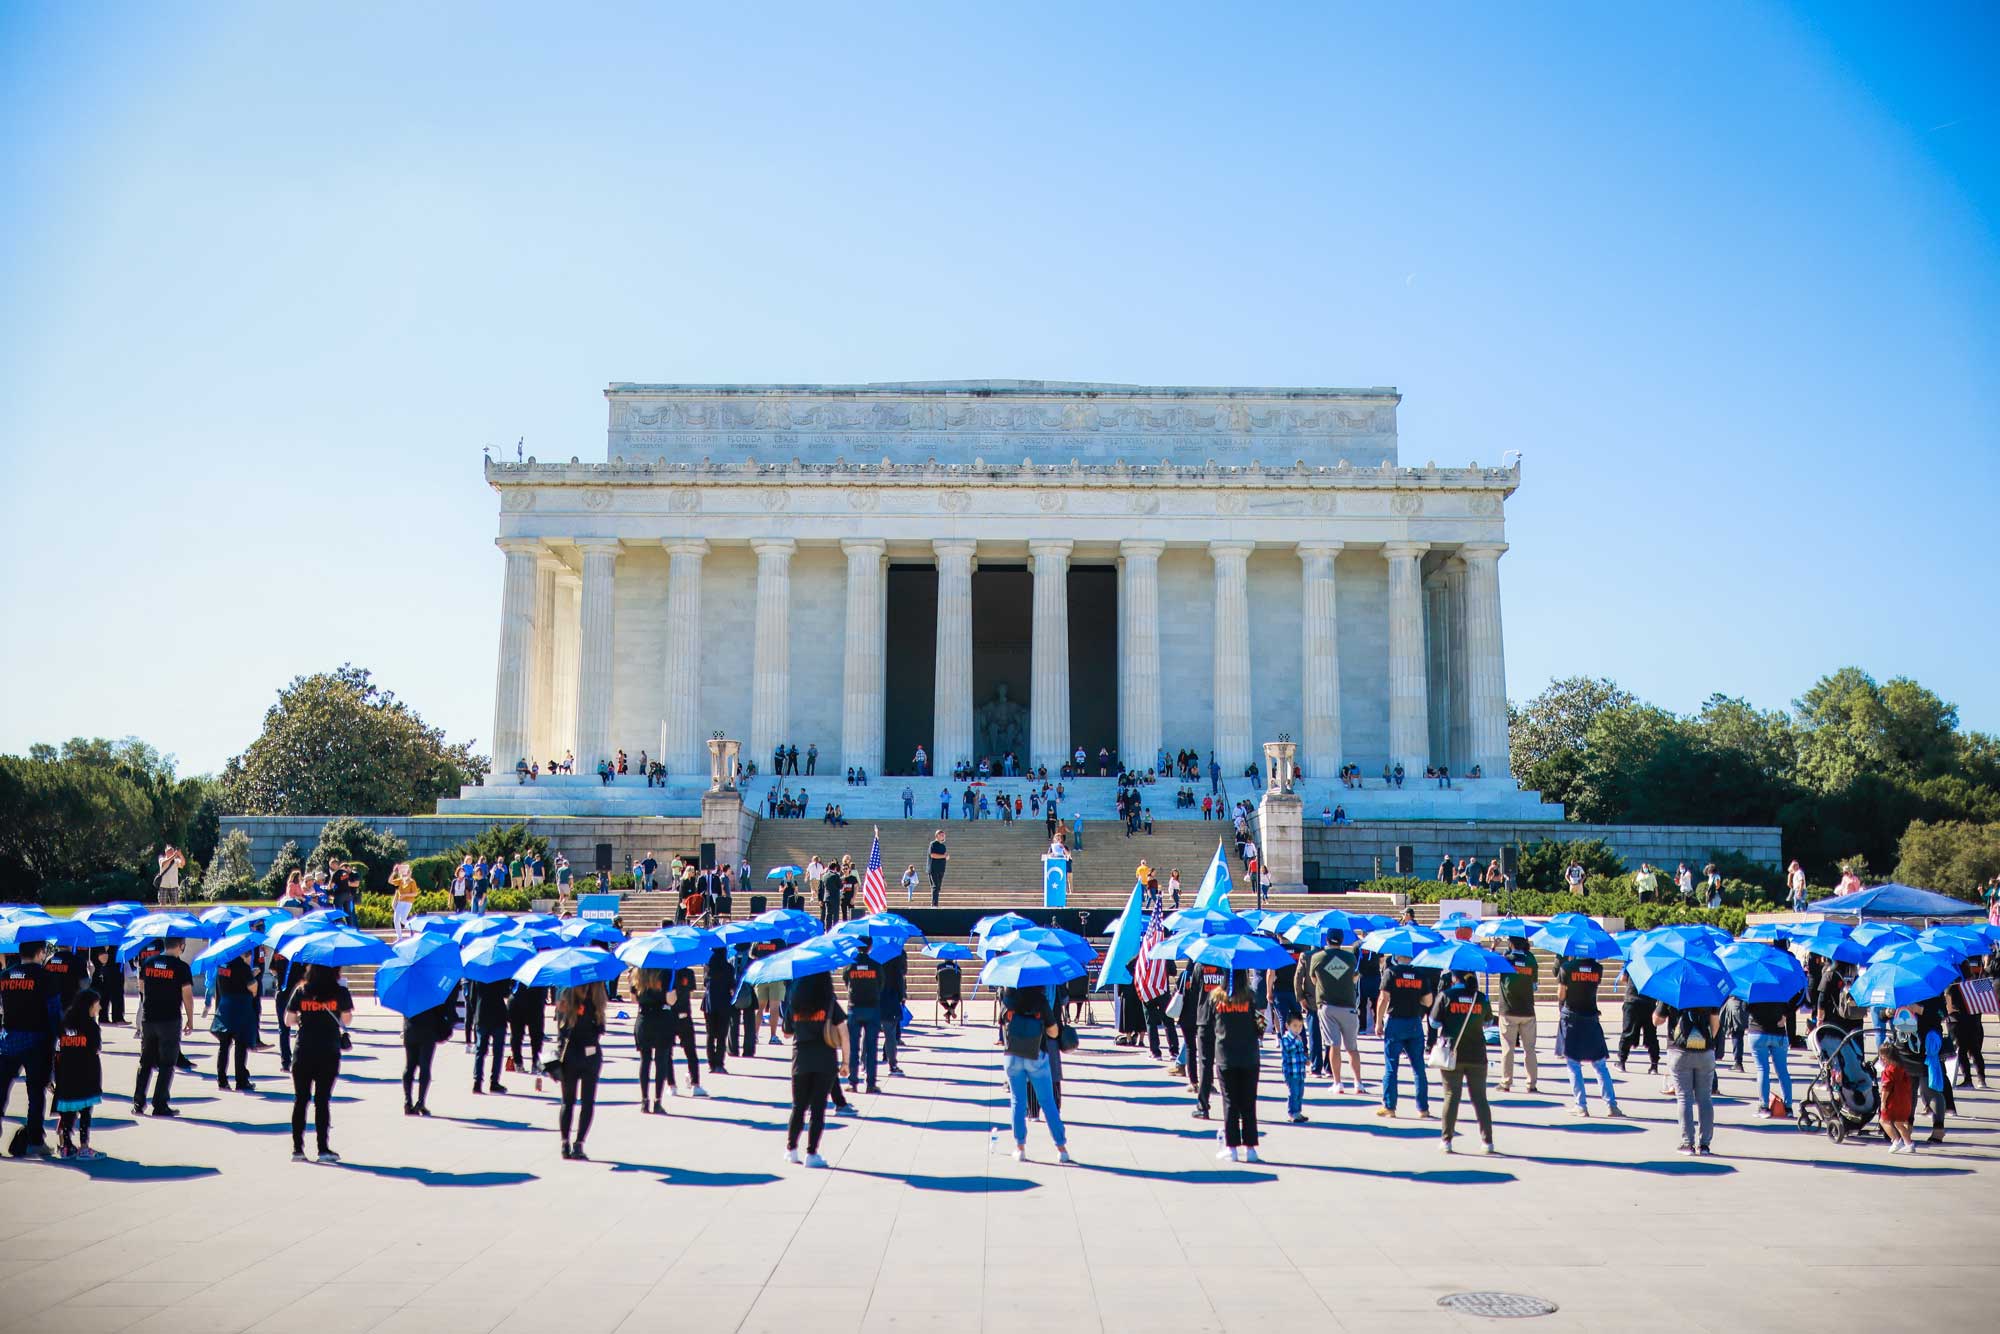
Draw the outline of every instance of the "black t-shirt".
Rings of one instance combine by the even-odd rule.
[[[692,968],[683,968],[675,971],[673,978],[674,1001],[670,1008],[678,1016],[684,1019],[691,1017],[692,1005],[692,995],[695,985],[695,977]]]
[[[294,991],[287,1005],[287,1011],[296,1017],[296,1033],[293,1042],[296,1060],[339,1060],[341,1028],[337,1015],[354,1007],[348,987],[336,982],[331,984],[307,984]]]
[[[849,1009],[875,1008],[880,1002],[882,986],[882,974],[879,966],[864,958],[848,968],[845,974]]]
[[[1680,1010],[1662,1004],[1657,1007],[1656,1019],[1664,1029],[1668,1047],[1678,1050],[1715,1051],[1719,1032],[1711,1030],[1717,1011],[1714,1007],[1699,1007]],[[1690,1048],[1689,1039],[1697,1037],[1700,1041],[1700,1046]]]
[[[508,1015],[511,1022],[527,1025],[539,1025],[543,1016],[548,988],[517,984],[508,1001]]]
[[[934,874],[940,873],[944,870],[948,856],[946,842],[940,839],[932,842],[929,846],[928,853],[929,869]]]
[[[578,1001],[573,1013],[567,1016],[568,1022],[563,1031],[563,1044],[562,1054],[564,1065],[571,1070],[582,1066],[601,1054],[602,1026],[599,1021],[595,1007],[587,1002]]]
[[[1203,1028],[1212,1029],[1216,1070],[1256,1070],[1259,1061],[1258,1038],[1254,1006],[1246,988],[1239,986],[1237,995],[1231,997],[1219,987],[1211,989],[1203,1000],[1201,1023]]]
[[[1562,1008],[1571,1013],[1582,1015],[1598,1015],[1598,991],[1603,979],[1603,966],[1600,961],[1591,959],[1563,958],[1557,963],[1557,976],[1559,983],[1564,987]]]
[[[936,995],[941,1000],[960,1000],[962,978],[960,966],[955,962],[948,959],[939,963],[936,968]]]
[[[86,979],[88,964],[84,957],[75,951],[63,950],[49,955],[43,965],[44,971],[65,1004],[81,989]]]
[[[1784,1035],[1787,1031],[1787,1022],[1794,1008],[1786,1002],[1756,1002],[1746,1005],[1750,1028],[1756,1033],[1770,1035]]]
[[[1297,961],[1295,956],[1293,965],[1283,968],[1271,970],[1272,978],[1270,989],[1272,995],[1289,994],[1296,996],[1296,975]]]
[[[231,960],[218,969],[216,988],[219,995],[250,995],[257,971],[246,954]]]
[[[337,899],[347,896],[352,897],[356,892],[356,876],[344,866],[329,877],[329,888],[332,895]]]
[[[507,1026],[510,1001],[514,986],[512,979],[474,983],[473,991],[474,1021],[478,1030],[488,1032],[504,1030]]]
[[[10,1033],[48,1032],[51,1027],[50,1002],[57,994],[56,986],[39,962],[19,961],[0,975],[0,1017],[1,1025]]]
[[[1398,960],[1388,965],[1383,972],[1381,984],[1383,992],[1388,997],[1389,1017],[1399,1019],[1412,1019],[1420,1017],[1424,1012],[1424,996],[1431,989],[1422,971],[1404,961]]]
[[[835,1049],[828,1040],[827,1035],[832,1026],[844,1020],[847,1015],[836,999],[827,999],[827,1008],[793,1012],[792,1068],[795,1074],[837,1073],[838,1061]]]
[[[183,1003],[183,989],[192,986],[192,976],[188,963],[177,955],[155,955],[144,960],[139,971],[146,1022],[171,1022],[177,1017]]]

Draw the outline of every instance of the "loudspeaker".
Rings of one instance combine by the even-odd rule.
[[[613,846],[609,843],[597,843],[595,847],[595,868],[598,873],[604,875],[611,873],[613,866]]]
[[[749,897],[750,916],[754,917],[763,914],[767,909],[767,899],[765,895],[759,894],[754,894]]]
[[[1400,876],[1408,876],[1414,874],[1414,849],[1412,845],[1398,844],[1395,850],[1395,873]]]
[[[1500,850],[1500,865],[1503,872],[1510,881],[1516,877],[1518,869],[1518,855],[1517,846],[1512,844],[1503,844]]]
[[[703,841],[699,847],[699,864],[702,870],[713,870],[716,864],[715,855],[715,844],[711,841]]]

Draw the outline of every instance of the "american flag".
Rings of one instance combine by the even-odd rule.
[[[879,836],[877,830],[871,844],[871,848],[862,884],[862,893],[869,915],[885,913],[887,906]]]
[[[1149,1001],[1167,991],[1166,961],[1152,958],[1152,949],[1167,937],[1161,907],[1156,899],[1139,948],[1139,955],[1133,964],[1133,979],[1136,991],[1142,1000]]]
[[[1995,982],[1989,978],[1970,978],[1961,982],[1961,989],[1970,1012],[1975,1014],[1986,1015],[2000,1014],[2000,1003],[1996,1003]]]

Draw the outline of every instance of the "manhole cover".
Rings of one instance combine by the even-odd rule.
[[[1465,1314],[1494,1318],[1516,1318],[1541,1316],[1553,1313],[1559,1308],[1553,1302],[1530,1295],[1500,1292],[1463,1292],[1449,1295],[1439,1299],[1438,1305]]]

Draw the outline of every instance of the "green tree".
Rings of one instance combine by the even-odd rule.
[[[1602,712],[1636,705],[1636,698],[1607,679],[1575,677],[1552,681],[1543,691],[1518,709],[1510,705],[1510,764],[1515,778],[1525,787],[1538,790],[1551,800],[1567,802],[1581,771],[1589,726]]]
[[[35,889],[116,871],[133,875],[155,849],[153,812],[148,793],[122,773],[76,762],[0,756],[0,877]]]
[[[1838,790],[1869,770],[1909,782],[1949,772],[1955,767],[1962,749],[1956,707],[1914,681],[1896,677],[1883,686],[1859,668],[1847,667],[1820,679],[1794,705],[1800,731],[1799,766],[1802,782],[1824,793]]]
[[[294,678],[265,716],[263,730],[244,753],[229,760],[222,777],[223,806],[230,813],[383,815],[432,812],[438,799],[482,778],[489,768],[486,758],[473,754],[470,743],[448,743],[440,730],[427,726],[413,709],[373,683],[369,672],[346,664],[336,671]]]
[[[387,886],[389,870],[398,862],[408,858],[408,845],[404,840],[352,817],[341,817],[329,821],[322,827],[317,843],[306,861],[306,870],[316,872],[323,870],[331,856],[361,868],[364,889],[379,892]]]
[[[2000,822],[1945,821],[1933,823],[1920,820],[1912,822],[1900,838],[1896,877],[1899,881],[1976,901],[1979,889],[2000,874]]]
[[[242,830],[233,830],[222,842],[199,882],[198,897],[210,901],[255,897],[260,889],[252,867],[249,838]]]

